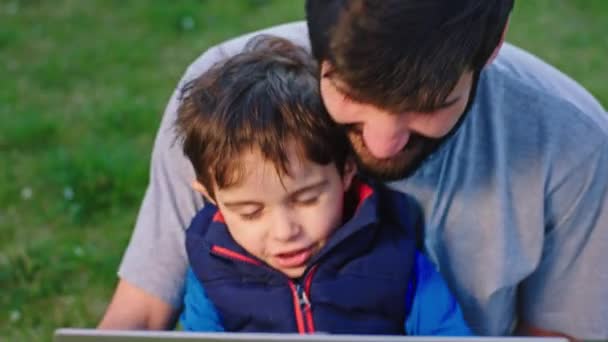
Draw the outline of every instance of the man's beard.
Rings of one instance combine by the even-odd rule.
[[[350,129],[347,134],[357,162],[359,170],[364,176],[370,177],[380,181],[393,181],[408,177],[415,171],[416,171],[422,162],[440,146],[445,137],[439,138],[428,138],[412,132],[407,143],[404,148],[395,155],[385,159],[381,159],[374,157],[365,145],[362,134],[356,130]]]
[[[466,107],[455,125],[445,136],[438,138],[430,138],[411,132],[409,139],[404,148],[394,155],[389,158],[381,159],[374,157],[365,145],[361,130],[355,126],[348,125],[345,127],[348,138],[360,172],[365,176],[373,178],[377,180],[386,182],[399,180],[410,176],[416,171],[429,155],[433,154],[437,149],[459,129],[470,110],[474,102],[476,96],[478,83],[481,71],[475,71],[473,75],[472,85]]]

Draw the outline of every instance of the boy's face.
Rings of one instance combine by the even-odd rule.
[[[279,176],[273,163],[263,159],[260,153],[254,150],[244,152],[241,157],[245,172],[239,184],[223,189],[215,188],[216,203],[234,240],[246,250],[272,267],[292,278],[301,277],[310,258],[320,250],[333,232],[342,222],[344,193],[350,185],[354,172],[352,164],[346,167],[342,177],[333,163],[324,166],[305,160],[299,160],[293,143],[288,155],[290,162],[290,175]]]

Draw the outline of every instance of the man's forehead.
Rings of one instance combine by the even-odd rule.
[[[391,108],[393,112],[399,113],[408,112],[431,112],[443,109],[454,104],[469,93],[472,84],[473,72],[466,71],[458,80],[454,86],[447,92],[434,91],[434,89],[426,88],[421,88],[411,94],[407,94],[403,96],[398,106],[386,106],[387,107],[398,107],[396,108]],[[339,74],[331,69],[321,75],[329,81],[334,88],[340,93],[351,100],[362,103],[371,102],[360,96],[357,91],[352,89],[344,80],[340,78]],[[382,99],[377,99],[370,103],[384,108],[385,106],[377,105],[382,103]]]

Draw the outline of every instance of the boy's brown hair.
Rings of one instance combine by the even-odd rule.
[[[192,163],[198,180],[206,189],[210,197],[214,198],[214,185],[220,188],[238,184],[243,175],[244,168],[240,159],[242,151],[259,150],[263,157],[274,164],[280,175],[288,174],[288,147],[291,142],[295,142],[300,157],[322,165],[334,162],[341,173],[349,150],[347,139],[342,129],[332,121],[323,105],[319,91],[318,67],[307,51],[281,38],[263,35],[249,41],[243,52],[219,62],[183,88],[176,123],[178,138],[183,142],[183,151]]]

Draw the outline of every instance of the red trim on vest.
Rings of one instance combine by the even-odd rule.
[[[212,252],[216,253],[229,258],[245,262],[259,266],[261,266],[261,263],[259,261],[238,253],[233,251],[226,248],[215,245],[213,245],[211,249]]]
[[[294,309],[294,313],[295,315],[298,332],[298,333],[302,334],[306,334],[306,330],[304,321],[300,307],[299,299],[296,287],[295,286],[291,280],[289,280],[288,283],[291,290],[292,294]]]
[[[213,217],[212,220],[214,222],[225,223],[224,218],[220,211],[218,209],[217,211]]]
[[[359,181],[357,181],[352,185],[356,187],[355,189],[356,193],[358,196],[358,203],[356,209],[357,210],[358,210],[365,200],[371,196],[374,192],[374,191],[369,185]]]
[[[309,301],[312,301],[310,294],[310,290],[312,282],[312,279],[319,265],[314,265],[305,279],[304,289]],[[312,305],[310,302],[308,308],[305,313],[308,326],[309,333],[315,333],[315,328],[313,318],[312,309]]]

